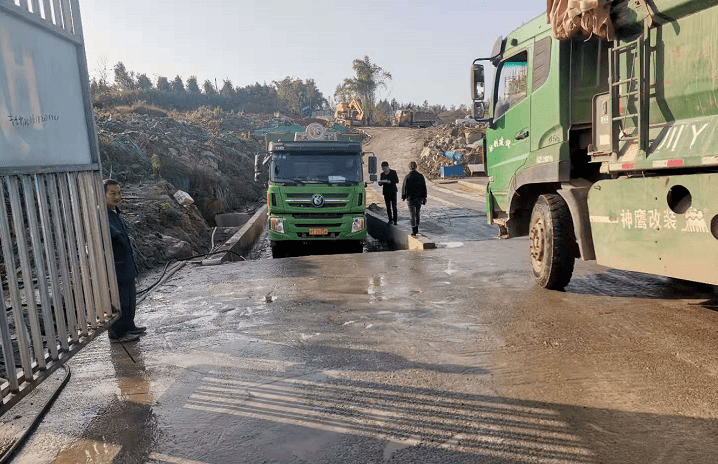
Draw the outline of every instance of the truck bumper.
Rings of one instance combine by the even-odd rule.
[[[269,219],[268,236],[270,241],[274,242],[281,241],[360,241],[365,239],[367,234],[365,214],[354,214],[344,214],[341,218],[323,219],[311,219],[296,217],[292,214],[280,215],[270,215]],[[272,229],[272,218],[282,218],[284,231],[282,232]],[[352,232],[352,225],[355,218],[361,218],[364,225],[362,229],[357,231]]]

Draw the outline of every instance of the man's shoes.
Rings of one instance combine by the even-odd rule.
[[[412,236],[416,236],[418,233],[418,227],[413,227],[412,230],[411,236],[412,234]]]
[[[394,220],[393,223],[395,225],[397,225],[397,220]]]
[[[140,335],[146,333],[147,329],[146,327],[136,327],[125,332],[129,334],[133,334]]]
[[[114,343],[125,343],[132,342],[136,341],[140,339],[140,336],[136,334],[127,333],[120,337],[115,337],[111,336],[109,337],[111,342]]]
[[[392,223],[392,220],[390,220],[386,223],[389,225],[393,224]]]

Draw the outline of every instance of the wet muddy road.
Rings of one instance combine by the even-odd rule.
[[[688,287],[659,278],[602,269],[581,262],[566,292],[545,291],[535,286],[526,261],[526,240],[483,240],[425,252],[408,251],[303,257],[233,263],[217,267],[186,267],[141,304],[138,321],[151,329],[140,342],[121,347],[101,337],[72,360],[73,379],[15,463],[143,463],[461,463],[494,462],[578,463],[715,462],[718,451],[718,318],[716,294],[697,294]]]
[[[138,344],[112,345],[103,335],[71,360],[73,378],[14,464],[128,463],[229,464],[240,463],[718,463],[718,295],[662,278],[611,270],[580,262],[565,292],[544,291],[533,284],[525,239],[495,240],[496,229],[487,225],[480,190],[433,182],[421,229],[440,246],[435,250],[305,256],[273,260],[259,246],[255,260],[212,267],[186,266],[140,305],[137,320],[150,329]],[[376,130],[372,149],[401,170],[410,152],[394,153],[393,147],[422,143],[415,130]],[[58,379],[51,379],[37,390],[38,394],[2,417],[2,431],[20,428]],[[370,186],[368,197],[381,204],[380,190]],[[400,206],[400,228],[407,229],[405,210]]]

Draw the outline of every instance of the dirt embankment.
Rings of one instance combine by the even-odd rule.
[[[215,215],[228,212],[254,210],[263,200],[264,185],[254,182],[254,154],[263,150],[262,138],[251,136],[251,131],[272,124],[269,117],[240,115],[204,108],[190,112],[180,113],[139,106],[132,108],[101,109],[95,112],[104,178],[114,178],[122,184],[125,194],[124,210],[130,225],[140,266],[144,269],[161,265],[170,259],[186,257],[209,251]],[[173,196],[179,189],[186,192],[194,199],[194,205],[182,206]]]

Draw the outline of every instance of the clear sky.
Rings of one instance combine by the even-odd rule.
[[[184,80],[195,74],[201,84],[206,79],[215,80],[221,87],[222,79],[229,78],[236,87],[257,83],[270,83],[288,76],[301,79],[313,78],[325,97],[333,96],[335,88],[346,78],[353,77],[352,60],[366,56],[392,74],[392,79],[378,97],[405,102],[451,105],[468,104],[470,64],[475,57],[488,56],[496,39],[545,11],[545,0],[413,0],[357,0],[353,1],[281,0],[122,0],[80,0],[90,75],[96,75],[102,61],[106,59],[109,76],[113,65],[121,60],[128,70],[147,74],[155,82],[158,74],[172,79],[179,74]]]

